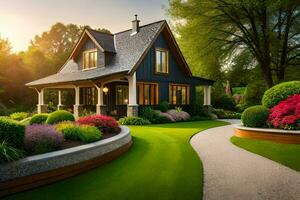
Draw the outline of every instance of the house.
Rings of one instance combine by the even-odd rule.
[[[58,109],[62,108],[61,95],[61,90],[66,89],[73,89],[75,92],[75,103],[73,107],[74,115],[78,117],[84,107],[88,105],[94,107],[97,113],[102,114],[125,116],[137,116],[139,106],[157,105],[163,101],[168,101],[170,105],[186,107],[188,108],[195,96],[196,86],[202,86],[204,90],[204,105],[210,107],[211,86],[215,81],[193,76],[190,69],[185,60],[166,21],[164,20],[141,26],[140,25],[136,15],[132,23],[132,28],[115,34],[102,33],[92,29],[86,28],[75,46],[68,60],[57,73],[26,84],[27,87],[34,88],[38,93],[38,113],[46,112],[47,107],[44,103],[44,91],[47,89],[57,89],[58,93]]]

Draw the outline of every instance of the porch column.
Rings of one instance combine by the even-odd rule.
[[[44,88],[42,89],[36,89],[36,90],[38,94],[38,99],[37,110],[38,114],[45,113],[47,112],[47,105],[44,104]]]
[[[62,110],[63,109],[62,100],[62,94],[61,90],[58,90],[58,103],[57,108],[58,110]]]
[[[135,72],[132,76],[126,77],[128,78],[129,90],[129,104],[127,106],[127,116],[138,116],[138,110],[137,97],[136,92],[137,94],[136,87],[136,74]]]
[[[208,113],[211,113],[212,109],[211,102],[211,86],[205,86],[203,87],[204,97],[204,104],[203,102],[204,111]]]
[[[81,87],[77,86],[75,88],[75,100],[74,111],[73,111],[75,118],[78,118],[79,117],[82,110],[82,105],[80,105],[80,88]]]
[[[103,83],[101,83],[100,87],[96,85],[97,93],[97,97],[98,101],[97,99],[96,112],[97,114],[106,115],[107,113],[106,105],[104,105],[103,98]]]

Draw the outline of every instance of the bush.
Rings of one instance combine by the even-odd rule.
[[[89,125],[97,127],[102,133],[119,133],[120,131],[120,126],[119,128],[117,121],[112,117],[103,115],[95,114],[97,115],[92,115],[83,117],[77,120],[77,124],[78,123],[82,125]]]
[[[25,130],[25,126],[19,122],[16,121],[11,119],[1,118],[0,119],[0,140],[2,141],[6,141],[9,145],[14,147],[17,148],[22,148],[23,146],[24,136]]]
[[[82,141],[86,143],[97,141],[101,139],[102,135],[102,134],[99,129],[93,126],[85,125],[81,125],[75,124],[71,122],[63,122],[61,123],[56,125],[56,130],[61,133],[63,134],[65,139],[73,140]]]
[[[49,115],[46,121],[46,124],[54,124],[64,121],[75,121],[75,119],[72,113],[69,112],[64,110],[58,110],[56,111],[55,111],[49,114]]]
[[[29,117],[24,119],[18,122],[20,122],[20,123],[26,126],[30,124],[31,117]]]
[[[138,117],[125,117],[120,119],[119,118],[119,123],[123,125],[148,125],[152,123],[148,120]]]
[[[231,111],[227,111],[222,109],[213,109],[212,113],[213,112],[219,119],[241,119],[241,113]]]
[[[179,109],[175,110],[175,109],[173,110],[169,110],[167,113],[176,121],[185,121],[190,119],[191,118],[189,114],[186,112]]]
[[[288,82],[285,82],[274,86],[266,91],[262,99],[262,103],[265,107],[270,108],[271,108],[278,104],[282,101],[286,99],[290,96],[294,94],[300,94],[300,81],[292,81]]]
[[[44,113],[40,114],[36,114],[31,117],[33,118],[31,118],[29,123],[30,125],[35,124],[44,124],[46,121],[49,115],[50,114]]]
[[[37,124],[35,125],[30,125],[26,127],[25,138],[24,143],[25,149],[28,153],[33,154],[39,154],[48,152],[53,151],[59,149],[59,148],[63,141],[63,135],[55,130],[55,127],[52,125],[43,125]]]
[[[192,103],[190,107],[190,112],[191,116],[206,116],[208,115],[204,112],[203,107],[201,104],[196,103]]]
[[[214,108],[218,108],[228,110],[235,110],[235,102],[233,98],[225,94],[223,95],[214,97],[213,95],[212,98],[212,104]]]
[[[169,109],[169,102],[165,101],[162,101],[159,105],[159,110],[162,112],[167,112]]]
[[[12,119],[18,121],[20,121],[28,117],[30,115],[28,113],[24,112],[17,112],[10,115],[11,120]]]
[[[275,128],[279,128],[289,130],[299,130],[300,128],[300,94],[296,94],[296,95],[291,96],[287,99],[283,101],[282,101],[277,105],[272,108],[271,107],[270,114],[268,120],[269,124],[273,127]]]
[[[170,119],[165,116],[161,115],[159,111],[154,110],[150,107],[145,107],[140,110],[140,116],[143,118],[148,120],[153,124],[169,123],[172,122]]]
[[[241,118],[244,125],[244,126],[249,127],[266,127],[266,123],[269,115],[269,109],[263,106],[259,105],[257,106],[253,106],[246,109],[243,113]]]
[[[256,105],[260,105],[261,103],[261,101],[265,91],[267,90],[266,84],[262,81],[255,81],[247,85],[244,95],[243,104],[247,105],[248,107]]]
[[[9,162],[20,159],[24,156],[23,155],[22,151],[13,147],[8,145],[6,142],[7,141],[3,141],[1,142],[0,143],[0,164],[4,163]]]

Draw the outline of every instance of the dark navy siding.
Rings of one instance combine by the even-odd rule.
[[[195,85],[196,81],[190,77],[180,68],[173,55],[163,35],[164,34],[160,34],[154,44],[150,49],[144,59],[141,63],[137,70],[137,81],[151,82],[155,82],[159,84],[159,101],[169,101],[169,83],[190,84],[190,103],[193,98],[195,94]],[[169,50],[169,74],[163,75],[155,74],[155,48],[157,47],[164,48]]]

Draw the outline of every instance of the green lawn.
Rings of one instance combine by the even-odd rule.
[[[300,171],[300,145],[288,144],[283,144],[266,141],[255,140],[251,139],[241,138],[233,136],[231,139],[231,142],[239,147],[240,147],[251,152],[258,154],[265,157],[282,164],[295,170]]]
[[[160,125],[140,126],[131,127],[133,137],[134,145],[127,153],[116,160],[105,165],[85,173],[68,179],[63,181],[11,196],[7,199],[37,199],[41,200],[66,199],[73,199],[92,200],[96,199],[107,200],[167,200],[165,199],[174,200],[199,200],[202,196],[202,165],[197,155],[189,144],[189,140],[192,135],[202,130],[217,126],[225,125],[228,123],[217,121],[199,121],[197,122],[186,122]]]

